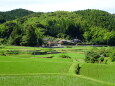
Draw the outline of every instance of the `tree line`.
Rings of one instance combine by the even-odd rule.
[[[72,39],[76,38],[81,40],[83,43],[88,44],[100,44],[115,45],[115,18],[114,14],[111,14],[107,12],[99,10],[89,9],[87,10],[76,11],[72,12],[64,11],[48,12],[48,13],[39,12],[33,13],[35,12],[30,12],[26,14],[27,10],[26,11],[23,17],[21,14],[17,13],[15,16],[15,18],[9,21],[2,17],[2,18],[6,20],[0,24],[0,43],[3,44],[19,45],[30,46],[41,46],[43,43],[43,38],[48,37],[54,37],[55,39],[59,38],[66,39]],[[16,17],[17,14],[20,16]],[[21,12],[24,13],[24,10]]]

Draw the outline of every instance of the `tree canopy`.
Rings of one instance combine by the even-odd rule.
[[[42,45],[43,41],[43,37],[48,36],[50,36],[56,38],[61,37],[59,38],[72,39],[77,38],[81,40],[82,42],[90,44],[102,44],[115,45],[115,15],[104,11],[92,9],[77,11],[72,12],[64,11],[58,11],[45,13],[41,12],[38,12],[34,13],[30,11],[19,9],[17,9],[12,11],[6,12],[0,12],[0,37],[1,39],[7,41],[4,43],[7,43],[15,45],[21,45],[34,46],[38,46]],[[5,15],[9,15],[11,17],[4,17],[3,14]],[[11,21],[8,21],[9,20]]]

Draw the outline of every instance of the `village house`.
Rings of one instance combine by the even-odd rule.
[[[51,41],[47,39],[46,38],[43,46],[44,47],[61,47],[65,45],[76,45],[76,44],[81,42],[81,40],[77,39],[70,40],[66,40],[64,39],[55,41]]]

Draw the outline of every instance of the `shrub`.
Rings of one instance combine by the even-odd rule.
[[[0,45],[5,44],[5,42],[6,40],[2,38],[0,38]]]
[[[103,63],[107,64],[108,60],[108,58],[105,58],[103,62]]]
[[[18,50],[7,50],[6,53],[7,54],[11,55],[14,54],[19,54],[20,51]]]
[[[100,63],[104,61],[104,57],[99,57],[98,60],[99,64]]]
[[[112,62],[115,61],[115,53],[113,52],[111,53],[110,54],[110,58]]]
[[[72,48],[72,46],[65,46],[68,48]]]
[[[102,49],[93,48],[93,49],[87,52],[86,51],[86,56],[85,61],[91,63],[95,63],[96,62],[100,63],[104,61],[105,61],[106,64],[108,60],[103,60],[105,59],[109,57],[110,57],[111,61],[115,61],[115,48],[107,48],[109,49],[101,48]]]
[[[59,56],[62,58],[72,58],[70,56],[64,55]]]
[[[81,68],[79,64],[78,64],[75,71],[77,73],[75,74],[80,74],[80,68]]]
[[[6,52],[4,51],[0,51],[0,56],[6,56]]]
[[[109,55],[110,59],[112,62],[115,61],[115,48],[110,48],[109,51]]]
[[[2,44],[1,46],[0,44],[0,50],[5,48],[6,46]]]
[[[86,53],[86,56],[85,61],[90,63],[94,63],[97,62],[99,57],[100,57],[99,54],[93,51],[90,51]]]

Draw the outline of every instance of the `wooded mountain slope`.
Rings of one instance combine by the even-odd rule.
[[[17,9],[13,10],[4,12],[0,12],[0,23],[3,23],[9,20],[13,20],[17,18],[26,16],[32,14],[30,13],[34,13],[34,12],[23,9]]]
[[[22,15],[17,12],[18,18],[14,20],[10,21],[7,21],[1,24],[0,25],[0,40],[1,44],[4,43],[15,45],[22,45],[31,46],[42,45],[43,41],[43,38],[49,37],[52,38],[52,36],[55,40],[57,38],[68,39],[72,39],[76,38],[80,39],[83,43],[94,44],[102,44],[115,45],[115,18],[114,14],[111,14],[107,12],[99,10],[89,9],[88,10],[74,11],[75,12],[62,11],[50,12],[46,13],[40,12],[33,13],[29,11],[27,11],[28,13],[25,12],[25,17],[21,17]]]

